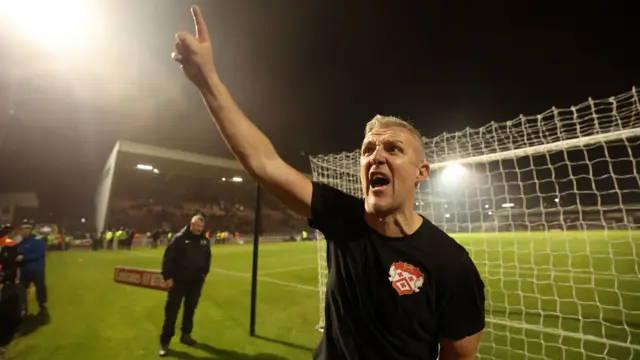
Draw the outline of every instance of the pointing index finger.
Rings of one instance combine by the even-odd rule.
[[[200,10],[198,6],[191,6],[191,10],[195,25],[196,31],[196,37],[200,40],[206,42],[210,40],[209,37],[208,29]]]

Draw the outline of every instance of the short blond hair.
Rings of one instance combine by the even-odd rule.
[[[421,134],[412,123],[409,122],[396,117],[390,116],[377,115],[367,123],[365,127],[365,137],[372,131],[376,129],[386,128],[393,127],[397,127],[402,128],[408,131],[416,137],[418,141],[421,152],[421,155],[426,162],[426,158],[424,150],[424,146],[422,144],[422,136]]]
[[[396,117],[390,116],[377,115],[367,123],[365,129],[365,136],[375,129],[393,127],[398,127],[403,128],[407,130],[417,137],[422,142],[422,136],[418,130],[409,122]]]
[[[204,216],[203,216],[199,214],[195,215],[194,215],[191,220],[191,223],[193,223],[197,221],[200,221],[205,222]]]

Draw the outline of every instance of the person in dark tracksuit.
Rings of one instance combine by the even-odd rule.
[[[161,235],[161,233],[159,229],[157,229],[152,232],[151,237],[152,242],[151,244],[151,248],[156,248],[158,247],[158,243]]]
[[[131,229],[126,229],[127,239],[126,237],[124,248],[128,250],[131,250],[133,241],[135,236],[135,231]]]
[[[170,242],[165,251],[162,264],[162,274],[168,288],[168,294],[165,306],[165,318],[160,339],[161,347],[159,351],[159,356],[166,356],[169,349],[170,340],[174,336],[177,317],[181,304],[184,299],[184,306],[181,330],[182,334],[180,340],[184,345],[193,346],[197,343],[191,336],[194,315],[205,279],[209,272],[211,260],[211,250],[209,241],[204,234],[204,218],[200,215],[196,215],[191,220],[190,224],[181,230]]]
[[[25,221],[20,228],[21,232],[22,240],[18,245],[18,250],[21,255],[19,258],[20,266],[20,282],[26,291],[32,282],[35,285],[37,301],[39,305],[41,314],[47,314],[47,292],[45,280],[45,273],[46,241],[43,237],[36,235],[33,231],[33,222],[29,221]]]

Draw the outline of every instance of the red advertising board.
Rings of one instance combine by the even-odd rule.
[[[119,266],[115,268],[114,275],[114,281],[119,283],[165,291],[167,291],[166,286],[163,278],[159,270],[153,270],[124,267]]]

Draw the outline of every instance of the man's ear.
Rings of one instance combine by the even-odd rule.
[[[430,166],[425,162],[423,162],[419,168],[417,174],[416,182],[420,183],[425,181],[429,178],[430,170]]]

